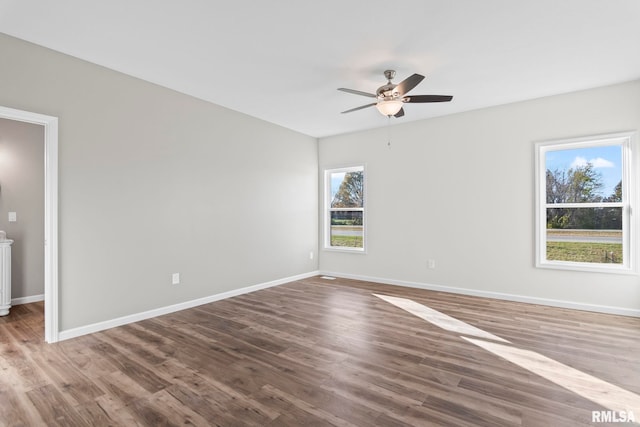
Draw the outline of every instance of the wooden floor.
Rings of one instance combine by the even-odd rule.
[[[0,425],[123,426],[197,425],[234,426],[570,426],[591,425],[592,412],[608,408],[566,388],[566,381],[579,381],[587,393],[600,391],[577,376],[564,374],[564,387],[465,339],[475,333],[466,324],[509,342],[505,346],[545,357],[545,364],[557,370],[555,361],[634,395],[640,395],[640,319],[567,310],[339,279],[332,281],[315,277],[51,345],[43,343],[43,303],[15,306],[8,317],[0,318]],[[465,323],[449,322],[453,327],[444,329],[373,294],[406,298]]]

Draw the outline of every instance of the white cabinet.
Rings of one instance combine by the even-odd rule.
[[[11,246],[13,240],[6,239],[4,240],[0,240],[0,316],[4,316],[9,314],[9,310],[11,307]]]

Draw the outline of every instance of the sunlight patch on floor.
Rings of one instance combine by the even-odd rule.
[[[635,414],[640,414],[640,396],[607,382],[549,358],[538,353],[512,346],[470,338],[462,337],[463,339],[505,359],[577,394],[601,405],[606,408],[616,411],[631,411]]]
[[[506,340],[481,329],[475,327],[445,314],[409,299],[383,295],[373,294],[375,296],[441,328],[456,333],[488,339],[501,342],[510,342]]]
[[[480,329],[409,299],[373,294],[375,296],[443,329],[466,336],[461,336],[464,340],[548,380],[564,388],[613,411],[630,411],[636,414],[640,414],[640,396],[617,386],[549,358],[538,353],[513,346],[509,341]],[[482,338],[492,340],[488,341],[478,338]]]

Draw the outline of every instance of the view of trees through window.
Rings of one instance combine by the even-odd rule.
[[[623,198],[622,147],[618,145],[607,145],[561,150],[547,151],[545,156],[546,176],[546,240],[547,260],[553,260],[598,263],[623,263]]]
[[[330,195],[331,199],[329,208],[330,220],[330,246],[337,247],[364,248],[364,168],[359,167],[340,171],[330,172],[329,177]]]

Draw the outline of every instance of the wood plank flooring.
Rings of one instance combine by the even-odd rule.
[[[636,396],[640,394],[640,319],[576,311],[341,279],[331,281],[315,277],[50,345],[43,343],[43,304],[37,303],[13,307],[9,316],[0,319],[0,426],[169,426],[188,425],[215,426],[569,426],[592,425],[592,411],[609,410],[588,397],[597,385],[578,383],[587,393],[577,393],[566,388],[566,384],[585,380],[558,370],[560,384],[516,363],[472,343],[474,338],[543,357],[547,370],[567,366]],[[428,320],[433,309],[505,341],[467,336],[475,331],[451,320],[449,330]],[[396,297],[427,306],[423,319],[373,294]]]

